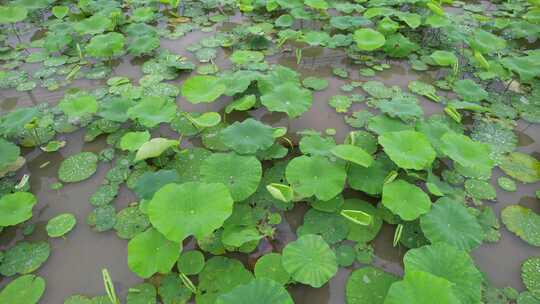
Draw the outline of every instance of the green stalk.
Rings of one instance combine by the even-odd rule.
[[[106,269],[102,269],[102,275],[106,292],[111,303],[116,304],[121,304],[116,294],[112,280],[109,273],[107,269],[105,268]]]

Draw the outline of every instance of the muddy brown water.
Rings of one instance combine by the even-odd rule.
[[[92,296],[105,294],[100,269],[108,268],[119,295],[124,297],[130,287],[143,281],[127,268],[127,241],[117,237],[114,231],[99,233],[93,231],[86,223],[86,218],[92,209],[88,199],[103,181],[107,170],[113,166],[109,163],[100,163],[96,174],[84,182],[68,185],[57,191],[49,188],[57,179],[58,166],[64,158],[82,151],[98,152],[106,146],[102,137],[91,143],[85,143],[83,139],[84,131],[80,130],[71,134],[60,134],[59,139],[68,141],[68,145],[58,152],[45,153],[38,149],[25,150],[27,163],[18,175],[30,174],[31,191],[37,195],[39,202],[34,209],[34,217],[29,221],[36,224],[36,231],[30,237],[23,237],[21,228],[10,228],[1,233],[0,250],[6,249],[22,239],[32,241],[47,240],[51,246],[51,256],[35,273],[45,278],[48,285],[40,304],[59,304],[70,295],[81,294]],[[343,114],[339,114],[327,104],[332,96],[345,93],[340,90],[341,86],[352,80],[380,80],[387,85],[396,85],[405,89],[410,81],[418,79],[428,81],[432,74],[414,72],[405,64],[389,62],[393,68],[377,73],[377,77],[365,78],[358,76],[359,67],[351,64],[340,51],[318,48],[305,49],[303,61],[298,66],[293,52],[270,56],[267,61],[290,67],[298,71],[303,77],[312,76],[321,77],[329,80],[329,86],[326,90],[314,93],[313,107],[298,119],[290,120],[283,114],[267,112],[261,109],[250,111],[249,115],[275,126],[286,126],[291,134],[304,129],[312,129],[324,132],[328,127],[336,130],[336,141],[341,143],[351,129],[344,121]],[[540,254],[540,250],[528,245],[503,227],[501,240],[497,243],[484,245],[472,253],[477,265],[497,287],[511,286],[523,291],[520,275],[520,264],[529,257]],[[345,285],[350,272],[354,267],[342,268],[330,282],[318,289],[298,284],[288,288],[297,304],[345,304]],[[45,102],[55,105],[63,96],[65,88],[50,92],[45,89],[37,88],[30,92],[0,91],[0,113]],[[373,243],[375,251],[375,265],[395,274],[402,274],[402,259],[405,249],[392,247],[393,226],[383,225],[382,231]],[[498,202],[485,202],[493,206],[498,216],[505,205],[518,203],[540,213],[540,203],[534,193],[540,186],[536,184],[518,184],[517,192],[504,192],[496,185]],[[54,216],[67,211],[76,215],[78,222],[75,228],[64,238],[48,239],[44,227],[47,221]],[[284,222],[278,228],[278,243],[285,244],[295,239],[295,230],[300,225],[307,208],[301,203],[283,216]],[[540,127],[520,121],[515,131],[519,138],[520,147],[516,150],[528,153],[540,152]],[[163,40],[161,46],[196,62],[193,55],[184,48],[213,33],[192,32],[177,40]],[[134,81],[141,77],[140,62],[128,57],[122,59],[114,68],[114,75],[128,77]],[[221,111],[231,98],[223,98],[214,103],[193,105],[179,97],[177,101],[180,108],[189,111]],[[117,210],[121,210],[137,198],[123,186],[114,204]],[[88,89],[104,86],[104,81],[75,80],[69,87]],[[442,112],[442,106],[420,98],[426,115]],[[345,80],[332,76],[333,67],[341,67],[348,70],[350,78]],[[221,49],[215,63],[223,70],[231,66]],[[493,185],[502,172],[496,168],[492,178]],[[189,75],[184,75],[170,83],[178,85]],[[349,112],[361,109],[366,105],[354,104]],[[0,277],[0,286],[5,285],[10,279]],[[165,135],[169,133],[165,128],[159,131]],[[47,161],[47,166],[40,168]]]

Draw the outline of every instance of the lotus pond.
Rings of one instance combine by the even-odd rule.
[[[540,49],[540,2],[536,0],[481,1],[385,0],[13,0],[0,1],[0,304],[182,304],[265,304],[407,304],[540,303]]]

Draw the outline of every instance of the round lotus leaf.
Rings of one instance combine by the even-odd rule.
[[[143,278],[148,278],[157,272],[162,273],[168,273],[179,258],[181,250],[181,244],[167,240],[163,235],[153,228],[151,228],[139,234],[129,241],[128,246],[128,267],[139,276]]]
[[[409,250],[404,256],[405,273],[412,271],[421,271],[426,272],[438,277],[443,278],[454,284],[452,288],[457,298],[463,303],[481,303],[483,275],[476,267],[473,260],[469,254],[446,243],[441,242]]]
[[[50,247],[48,243],[44,242],[31,243],[27,242],[19,242],[4,253],[4,257],[0,266],[0,273],[4,276],[11,276],[17,274],[25,274],[33,272],[41,266],[48,258],[50,254]]]
[[[309,234],[314,234],[321,235],[325,241],[330,244],[334,244],[346,238],[349,232],[349,226],[346,219],[337,213],[328,213],[311,209],[304,215],[302,227],[301,225],[296,232],[298,236]]]
[[[453,52],[439,50],[435,50],[430,56],[437,65],[444,66],[451,66],[458,62],[458,60],[456,56]]]
[[[150,223],[147,215],[142,212],[140,206],[132,206],[124,209],[119,212],[116,216],[116,221],[113,228],[115,229],[118,236],[123,239],[130,239],[141,233],[147,229],[150,225]]]
[[[513,178],[522,182],[527,183],[534,183],[540,181],[540,161],[533,157],[527,154],[519,152],[511,152],[504,158],[502,163],[500,167],[504,172]]]
[[[98,115],[108,120],[116,122],[126,122],[129,118],[128,114],[128,110],[135,105],[135,102],[130,99],[124,98],[112,98],[105,101],[107,102],[102,103],[99,110]]]
[[[416,219],[421,215],[429,212],[431,207],[431,202],[429,196],[418,187],[403,180],[398,180],[385,184],[383,188],[382,199],[382,204],[395,214],[400,216],[403,220],[410,221]]]
[[[309,285],[315,288],[319,288],[331,279],[337,273],[337,262],[335,254],[321,237],[317,235],[303,235],[295,241],[291,242],[283,249],[282,256],[282,265],[295,281]]]
[[[8,136],[11,136],[16,134],[20,131],[20,127],[25,125],[31,122],[35,118],[39,115],[39,110],[34,107],[30,108],[19,108],[11,112],[0,117],[0,132]]]
[[[331,153],[337,157],[342,159],[364,167],[369,167],[373,162],[373,157],[363,149],[354,145],[349,145],[345,144],[343,145],[338,145],[331,149]]]
[[[520,293],[516,303],[519,304],[540,304],[540,299],[539,299],[534,295],[530,292],[525,291],[525,292]]]
[[[285,112],[291,118],[295,118],[307,111],[311,107],[313,100],[312,94],[309,90],[302,88],[298,85],[291,82],[285,82],[273,88],[270,92],[266,93],[261,96],[261,102],[269,111],[276,112]]]
[[[335,250],[338,265],[342,267],[347,267],[351,266],[354,262],[356,258],[356,252],[352,245],[345,244],[340,244]]]
[[[491,33],[478,28],[474,32],[471,37],[469,35],[468,41],[471,47],[475,50],[481,53],[491,53],[500,50],[504,49],[506,46],[506,41],[498,36]]]
[[[356,224],[351,221],[347,221],[349,228],[349,232],[346,239],[350,240],[355,241],[359,243],[366,243],[374,239],[378,234],[382,226],[383,221],[379,214],[378,210],[374,206],[367,202],[357,199],[346,199],[344,205],[342,206],[342,210],[349,210],[360,211],[371,215],[371,224],[367,226]]]
[[[401,244],[410,249],[420,247],[424,245],[429,244],[429,240],[425,236],[421,228],[420,224],[420,220],[416,220],[414,221],[404,222],[402,231],[401,236],[399,240]]]
[[[92,301],[92,300],[85,296],[79,295],[72,295],[64,300],[63,304],[94,304]]]
[[[187,182],[183,184],[169,184],[157,191],[148,206],[148,212],[150,220],[154,227],[169,239],[178,242],[182,242],[188,236],[193,235],[198,239],[202,239],[210,234],[216,229],[222,226],[223,223],[232,213],[233,200],[226,186],[220,183]],[[178,219],[182,219],[182,225],[178,225]]]
[[[32,194],[28,192],[17,192],[5,195],[0,198],[0,226],[2,227],[15,225],[24,222],[32,217],[32,210],[33,206],[37,203],[36,197]]]
[[[384,302],[386,304],[433,304],[435,300],[437,304],[460,304],[462,303],[452,290],[454,284],[443,278],[431,274],[427,272],[413,270],[405,273],[404,280],[393,283],[388,291],[387,296]]]
[[[120,140],[120,149],[129,151],[134,152],[132,151],[137,151],[142,145],[150,140],[151,136],[149,132],[147,131],[144,131],[140,132],[128,132],[124,134]]]
[[[214,76],[202,76],[198,75],[190,78],[185,81],[182,86],[181,91],[182,95],[190,102],[195,104],[202,103],[209,103],[214,101],[222,95],[226,91],[226,87],[220,80],[220,79]]]
[[[153,284],[147,283],[142,283],[129,288],[126,300],[126,304],[155,304],[156,302],[157,293],[156,289]]]
[[[474,170],[483,172],[488,171],[490,172],[494,164],[490,157],[489,158],[491,149],[488,145],[471,140],[468,136],[462,135],[451,131],[444,134],[441,138],[441,145],[440,147],[443,153],[463,167],[471,168]]]
[[[250,304],[254,303],[267,304],[294,304],[293,300],[285,288],[280,284],[272,280],[265,278],[260,278],[253,280],[247,284],[238,286],[231,291],[227,293],[222,294],[216,299],[215,304]]]
[[[385,155],[381,153],[370,166],[366,168],[358,165],[353,165],[349,167],[348,178],[348,182],[351,188],[365,192],[371,195],[376,195],[382,193],[384,182],[389,173],[396,168],[395,164]]]
[[[509,192],[513,192],[517,190],[517,186],[514,180],[511,179],[507,177],[502,176],[497,179],[497,182],[500,188],[504,190]]]
[[[91,56],[98,58],[103,57],[110,58],[114,56],[120,55],[123,51],[125,43],[125,38],[122,34],[115,32],[110,32],[110,33],[93,36],[86,48],[87,53]]]
[[[531,245],[540,247],[540,215],[537,214],[530,209],[517,205],[510,205],[501,210],[501,218],[508,230],[512,232]]]
[[[456,81],[453,85],[453,89],[456,94],[462,99],[466,101],[475,102],[479,102],[488,98],[488,92],[486,91],[479,85],[471,79],[465,79]]]
[[[200,169],[201,177],[202,181],[210,183],[222,183],[228,188],[234,201],[241,201],[247,198],[256,191],[262,177],[262,167],[260,161],[253,156],[241,156],[235,153],[214,153],[205,160]]]
[[[238,65],[241,65],[250,63],[254,63],[262,61],[264,58],[264,53],[257,51],[241,50],[237,50],[233,52],[229,58],[232,62]]]
[[[296,192],[304,197],[309,197],[314,195],[321,200],[329,200],[342,192],[345,182],[347,174],[343,165],[338,163],[332,162],[325,158],[320,156],[302,156],[292,159],[288,164],[286,170],[286,178]]]
[[[192,292],[187,288],[177,273],[171,272],[164,276],[160,283],[158,290],[159,297],[164,304],[170,304],[187,303],[192,296]],[[155,304],[154,302],[150,304]]]
[[[2,138],[0,138],[0,171],[14,163],[16,161],[20,154],[20,148],[16,145],[8,141],[7,141]]]
[[[31,275],[25,275],[19,277],[11,282],[3,288],[0,292],[0,303],[21,304],[37,304],[44,292],[45,288],[45,280],[39,276]]]
[[[299,144],[300,150],[303,154],[307,154],[311,156],[331,156],[331,151],[336,145],[334,138],[330,137],[323,137],[317,134],[309,135],[302,137]]]
[[[176,115],[177,109],[176,103],[163,97],[149,96],[143,99],[128,110],[127,112],[130,119],[136,120],[144,126],[151,129],[161,123],[170,123]]]
[[[436,156],[436,152],[431,145],[426,136],[422,133],[414,131],[400,131],[396,132],[387,132],[380,136],[378,140],[383,147],[386,154],[400,167],[406,169],[422,170],[431,166]]]
[[[159,170],[154,172],[148,171],[144,172],[137,180],[133,189],[134,191],[140,199],[151,200],[155,192],[167,184],[171,183],[175,183],[180,181],[177,170]]]
[[[73,155],[63,161],[59,167],[58,176],[61,181],[66,183],[71,182],[79,182],[87,179],[95,173],[97,169],[98,156],[91,152],[81,152],[81,153]]]
[[[254,119],[249,118],[241,122],[236,122],[221,131],[220,136],[221,141],[228,147],[240,154],[253,154],[259,151],[265,150],[271,147],[274,142],[273,134],[274,130],[273,128]]]
[[[205,159],[213,153],[205,149],[201,148],[188,148],[176,154],[176,160],[174,166],[175,167],[179,177],[179,181],[185,182],[190,181],[196,181],[200,180],[200,166],[204,163]]]
[[[28,10],[23,6],[15,6],[9,5],[11,6],[0,6],[0,24],[13,24],[22,21],[27,18],[28,12]]]
[[[200,273],[204,267],[205,263],[205,259],[203,253],[197,250],[191,250],[182,253],[178,261],[178,267],[179,271],[186,275],[195,275]]]
[[[202,293],[196,295],[196,303],[215,303],[215,300],[219,294],[228,292],[241,285],[246,284],[253,280],[253,276],[251,272],[247,270],[241,262],[237,260],[220,256],[215,256],[208,260],[203,270],[199,275],[199,283],[198,287]]]
[[[381,47],[385,44],[386,40],[383,34],[375,30],[367,28],[362,28],[354,32],[353,39],[355,41],[358,48],[363,51],[372,51],[377,49]]]
[[[374,267],[363,267],[352,272],[347,281],[346,290],[346,294],[347,304],[362,304],[366,303],[375,304],[383,304],[388,290],[392,284],[399,280],[396,276]]]
[[[486,181],[474,179],[467,179],[464,185],[465,189],[469,195],[475,199],[482,200],[496,200],[496,191],[494,187],[490,183]]]
[[[530,257],[522,264],[521,269],[521,276],[523,283],[530,292],[536,297],[540,297],[540,256]]]
[[[254,271],[255,277],[259,279],[264,278],[270,279],[275,281],[282,285],[287,284],[290,280],[290,276],[288,272],[284,268],[282,264],[282,256],[277,253],[269,253],[264,255],[258,259],[255,265]]]
[[[95,97],[91,95],[81,95],[73,98],[65,99],[60,102],[58,106],[67,116],[71,118],[75,118],[90,114],[96,113],[98,109],[98,105],[97,101]]]
[[[246,111],[250,109],[255,105],[257,100],[255,95],[249,94],[251,95],[244,95],[244,96],[240,98],[235,100],[225,108],[225,113],[229,114],[230,113],[234,111]]]
[[[312,89],[316,91],[321,91],[327,88],[329,84],[327,80],[322,78],[312,77],[308,77],[303,80],[302,84],[306,87]]]
[[[106,31],[110,26],[111,28],[112,23],[111,19],[103,15],[97,14],[90,17],[80,21],[74,24],[74,28],[79,34],[84,35],[91,35],[100,34]]]
[[[154,138],[142,144],[140,148],[137,151],[134,161],[136,162],[147,159],[152,158],[158,157],[169,148],[173,148],[179,145],[179,140],[173,140],[165,138]]]
[[[49,237],[60,237],[71,231],[75,226],[77,221],[74,215],[70,213],[64,213],[51,218],[48,222],[46,226],[46,230]]]

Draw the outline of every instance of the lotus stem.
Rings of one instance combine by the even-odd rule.
[[[106,292],[110,301],[114,304],[120,304],[120,301],[117,296],[115,291],[113,282],[107,269],[105,268],[103,269],[102,270],[102,275]]]

